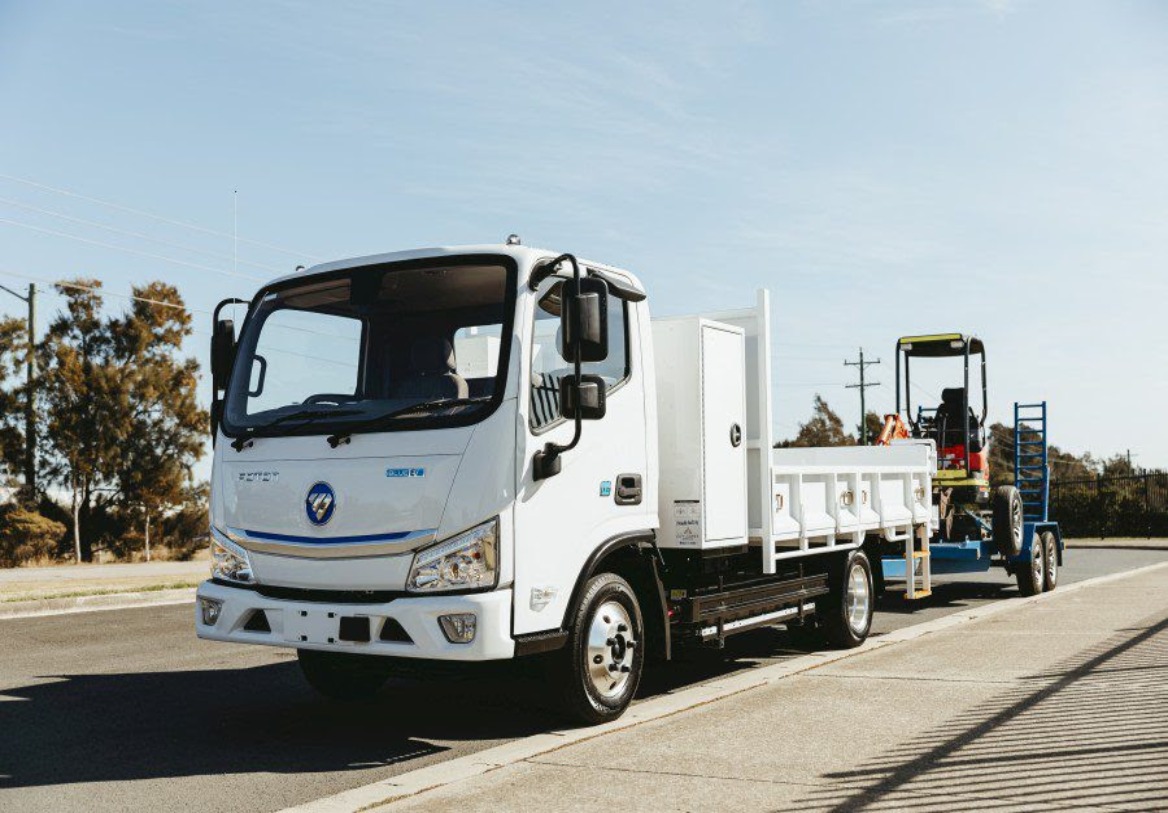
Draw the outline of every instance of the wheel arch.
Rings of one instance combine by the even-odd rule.
[[[632,586],[641,608],[648,646],[646,654],[650,660],[668,660],[671,656],[671,645],[667,603],[664,585],[661,578],[662,558],[657,547],[655,534],[651,529],[614,536],[598,546],[585,563],[577,578],[561,626],[563,630],[566,619],[573,618],[578,610],[588,581],[598,573],[611,572],[622,577]]]

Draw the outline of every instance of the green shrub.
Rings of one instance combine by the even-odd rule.
[[[59,541],[66,532],[65,525],[35,512],[14,506],[5,506],[0,509],[0,566],[12,567],[31,562],[53,558],[57,551]]]

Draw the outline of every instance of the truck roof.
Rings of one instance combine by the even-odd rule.
[[[375,265],[410,260],[474,254],[493,254],[511,256],[522,264],[532,264],[539,260],[557,256],[559,252],[529,246],[502,244],[473,244],[469,245],[431,247],[348,258],[317,264],[300,271],[269,281],[264,287],[301,277],[369,265]],[[617,274],[627,279],[635,288],[644,293],[644,288],[636,276],[627,270],[579,257],[580,264],[596,269]]]

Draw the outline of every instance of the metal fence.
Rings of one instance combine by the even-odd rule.
[[[1050,484],[1051,517],[1059,522],[1064,535],[1076,537],[1151,537],[1168,536],[1168,473],[1161,472],[1139,475],[1104,477],[1065,481],[1053,480]]]

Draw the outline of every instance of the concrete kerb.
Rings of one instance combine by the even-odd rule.
[[[1115,539],[1070,539],[1064,540],[1067,548],[1080,550],[1089,549],[1128,550],[1155,551],[1161,551],[1168,550],[1168,538],[1117,538]]]
[[[472,754],[438,763],[288,809],[282,813],[364,813],[385,808],[423,793],[481,776],[498,769],[553,752],[562,748],[673,715],[773,683],[787,677],[845,659],[859,656],[977,620],[1059,597],[1087,588],[1168,568],[1166,562],[1059,586],[1058,590],[1025,599],[1009,598],[872,638],[856,649],[811,654],[695,686],[635,704],[620,720],[602,726],[554,731],[533,735]]]
[[[135,591],[9,602],[0,603],[0,620],[40,617],[73,613],[125,609],[140,607],[193,603],[195,595],[195,587],[158,590]]]

